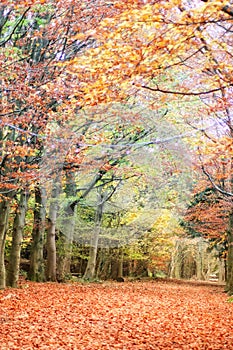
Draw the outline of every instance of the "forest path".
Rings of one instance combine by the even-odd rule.
[[[27,350],[38,349],[75,350],[120,349],[124,350],[175,349],[219,350],[226,349],[233,350],[233,305],[221,286],[213,285],[208,286],[164,280],[165,281],[143,281],[119,283],[115,282],[109,282],[98,284],[78,284],[38,283],[24,282],[19,289],[7,289],[0,292],[0,350]]]

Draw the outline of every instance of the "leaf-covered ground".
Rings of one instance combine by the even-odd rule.
[[[228,298],[221,287],[170,283],[160,282],[109,283],[84,285],[80,284],[64,284],[48,283],[42,284],[30,283],[24,284],[18,289],[8,289],[0,292],[0,349],[4,350],[55,349],[53,350],[78,349],[92,350],[101,349],[144,350],[155,349],[212,349],[233,349],[233,303],[228,303]]]

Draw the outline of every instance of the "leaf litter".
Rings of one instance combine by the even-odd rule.
[[[37,283],[29,282],[18,289],[7,289],[0,292],[0,350],[30,350],[34,349],[79,350],[116,349],[128,350],[132,349],[139,350],[181,349],[212,350],[233,349],[233,304],[228,302],[228,298],[221,286],[183,284],[166,281],[142,281],[120,283],[108,282],[100,284],[79,284]]]

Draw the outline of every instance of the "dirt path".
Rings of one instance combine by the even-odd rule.
[[[229,350],[233,349],[233,303],[228,302],[228,297],[223,291],[223,287],[214,285],[204,286],[199,284],[179,283],[168,281],[151,282],[109,283],[84,285],[78,284],[58,284],[54,283],[40,284],[30,283],[23,285],[21,289],[9,289],[0,292],[0,350],[28,350],[34,349],[75,350],[120,349],[124,350],[175,349],[219,350],[225,349]]]

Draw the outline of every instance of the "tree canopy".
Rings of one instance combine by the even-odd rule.
[[[12,236],[11,252],[21,244],[26,217],[32,230],[31,257],[31,271],[36,258],[38,276],[39,262],[47,259],[47,279],[56,279],[57,270],[62,277],[70,268],[74,240],[87,228],[92,230],[96,248],[94,266],[100,270],[109,270],[107,260],[100,251],[101,233],[114,243],[118,275],[123,257],[147,255],[149,264],[157,258],[163,260],[166,251],[159,257],[159,249],[164,238],[169,248],[174,237],[184,232],[178,223],[181,217],[195,225],[195,230],[207,237],[221,236],[228,241],[228,289],[233,292],[232,152],[232,38],[233,6],[230,1],[194,1],[176,0],[170,1],[112,0],[72,1],[23,0],[19,1],[2,1],[0,7],[0,60],[1,64],[0,159],[0,249],[0,285],[5,286],[5,247],[8,235]],[[134,246],[129,249],[122,242],[129,242],[130,230],[135,234]],[[20,252],[10,255],[16,267],[19,262]],[[83,244],[80,255],[87,256],[87,243]],[[211,196],[201,196],[210,187]],[[140,243],[145,238],[145,252]],[[47,239],[46,254],[42,251]],[[188,208],[192,194],[195,199]],[[155,257],[148,244],[157,252]]]

